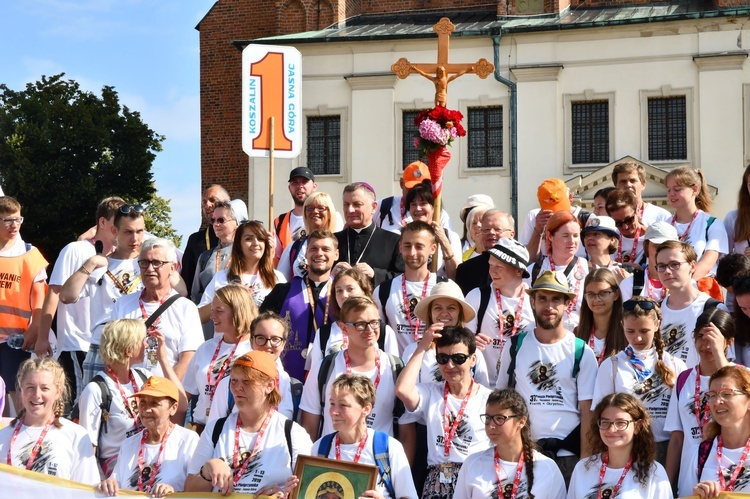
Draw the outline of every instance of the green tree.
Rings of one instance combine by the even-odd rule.
[[[156,236],[172,240],[178,248],[181,246],[182,238],[171,225],[171,207],[170,205],[171,199],[165,199],[154,193],[149,202],[145,203],[146,210],[144,216],[147,231]]]
[[[164,137],[151,130],[141,119],[140,114],[120,104],[117,92],[111,86],[103,86],[100,96],[81,90],[77,82],[63,79],[64,73],[27,84],[23,91],[15,91],[0,83],[0,182],[6,194],[16,197],[22,205],[25,221],[22,231],[24,239],[34,244],[52,261],[64,245],[92,226],[98,201],[105,196],[118,195],[132,199],[151,200],[155,192],[151,169],[156,153],[160,151]]]

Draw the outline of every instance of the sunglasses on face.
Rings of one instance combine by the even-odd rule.
[[[450,361],[452,361],[454,365],[461,365],[465,363],[469,359],[470,355],[461,353],[449,354],[442,353],[438,353],[436,356],[436,362],[440,365],[446,365]]]
[[[625,311],[631,311],[638,307],[645,311],[650,311],[655,309],[657,304],[653,301],[649,300],[638,301],[634,300],[629,300],[622,304]]]
[[[637,216],[633,215],[631,216],[626,218],[622,220],[615,220],[615,226],[619,228],[625,225],[632,225],[635,221],[636,217]]]
[[[212,225],[216,225],[217,224],[221,225],[227,222],[232,220],[233,219],[223,217],[219,217],[217,218],[211,218],[210,221]]]
[[[145,208],[141,204],[133,205],[125,204],[127,205],[122,205],[119,209],[119,213],[126,215],[133,213],[138,214],[142,214],[145,212]]]

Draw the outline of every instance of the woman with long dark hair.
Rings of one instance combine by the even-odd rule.
[[[565,499],[565,484],[561,472],[554,461],[537,451],[536,446],[531,436],[528,408],[522,396],[513,389],[494,390],[488,397],[485,413],[480,416],[485,425],[487,435],[493,446],[486,450],[469,456],[460,471],[453,497],[461,499],[483,499],[489,497],[526,497],[530,499]]]
[[[737,209],[728,212],[723,221],[728,239],[728,248],[730,252],[739,253],[750,257],[750,163],[744,170],[737,200]]]
[[[627,393],[613,393],[603,398],[594,409],[589,432],[593,454],[590,458],[582,460],[577,464],[573,473],[567,495],[568,499],[629,497],[648,499],[673,499],[672,490],[664,468],[655,459],[656,447],[647,410],[636,397]]]
[[[600,268],[589,273],[584,281],[584,300],[581,306],[580,321],[575,331],[576,336],[584,340],[595,353],[599,366],[607,358],[616,354],[627,347],[627,341],[623,332],[622,315],[622,307],[623,301],[616,278],[613,272],[607,268]]]

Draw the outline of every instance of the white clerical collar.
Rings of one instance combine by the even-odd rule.
[[[372,221],[371,224],[365,227],[360,229],[352,228],[351,229],[357,233],[358,234],[359,234],[363,231],[366,231],[371,225],[372,227]]]

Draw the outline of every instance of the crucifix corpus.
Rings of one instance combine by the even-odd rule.
[[[481,78],[484,79],[494,71],[494,65],[484,58],[480,58],[476,63],[448,63],[450,34],[455,31],[455,26],[448,18],[444,17],[432,27],[438,38],[437,63],[412,63],[405,58],[401,58],[390,68],[399,78],[404,79],[411,74],[418,74],[432,81],[435,86],[435,106],[446,107],[448,83],[467,73],[474,73]]]

